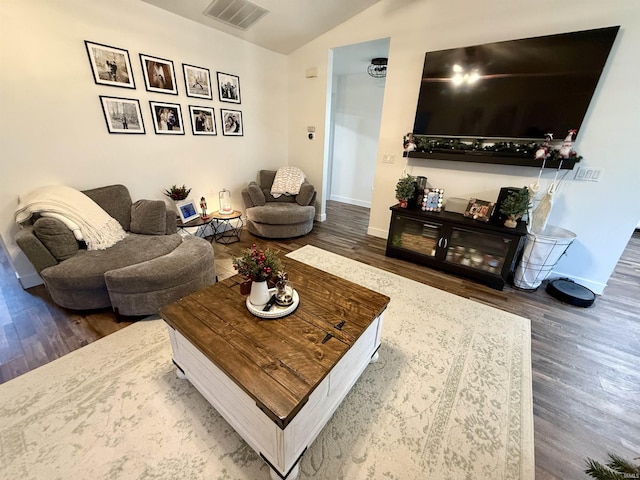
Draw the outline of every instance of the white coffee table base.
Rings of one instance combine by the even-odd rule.
[[[371,361],[376,361],[382,324],[381,314],[370,325],[309,396],[306,403],[289,423],[282,427],[269,417],[252,398],[175,329],[168,327],[175,363],[178,367],[178,376],[187,378],[236,431],[271,467],[271,480],[295,480],[299,472],[299,461],[302,455],[315,439]]]

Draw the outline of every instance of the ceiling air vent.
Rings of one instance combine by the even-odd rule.
[[[207,16],[231,26],[238,28],[244,31],[248,29],[269,11],[257,5],[246,0],[214,0],[203,13]]]

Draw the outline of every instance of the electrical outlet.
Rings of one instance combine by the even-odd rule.
[[[597,182],[599,181],[603,171],[603,169],[590,168],[584,167],[579,167],[575,175],[575,180],[584,181],[590,181]]]
[[[383,163],[394,164],[395,162],[395,155],[393,155],[387,154],[383,156]]]

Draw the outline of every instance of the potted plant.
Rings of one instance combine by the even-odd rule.
[[[587,459],[588,468],[584,472],[593,478],[600,480],[611,480],[629,478],[629,479],[640,478],[640,465],[634,465],[628,461],[619,456],[608,453],[610,462],[603,464],[590,458]]]
[[[396,190],[395,195],[400,207],[407,208],[408,204],[408,201],[414,197],[416,188],[415,177],[407,174],[405,177],[400,178],[396,186]]]
[[[282,269],[282,265],[275,251],[268,249],[261,249],[254,243],[251,248],[246,249],[242,252],[240,257],[234,258],[232,262],[234,269],[247,280],[252,282],[249,300],[253,305],[265,305],[270,299],[267,282],[276,277]]]
[[[504,225],[509,228],[515,228],[517,225],[517,220],[523,216],[531,206],[529,189],[526,186],[521,189],[510,193],[501,204],[500,208],[500,212],[508,217],[504,222]]]
[[[173,185],[173,186],[165,190],[164,194],[170,198],[175,201],[185,200],[188,196],[191,190],[184,185],[180,187]]]

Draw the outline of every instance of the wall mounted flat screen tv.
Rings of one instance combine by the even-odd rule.
[[[413,133],[427,136],[520,139],[544,139],[547,133],[552,133],[555,139],[564,138],[570,128],[579,130],[619,28],[615,26],[605,28],[502,42],[426,53]]]

